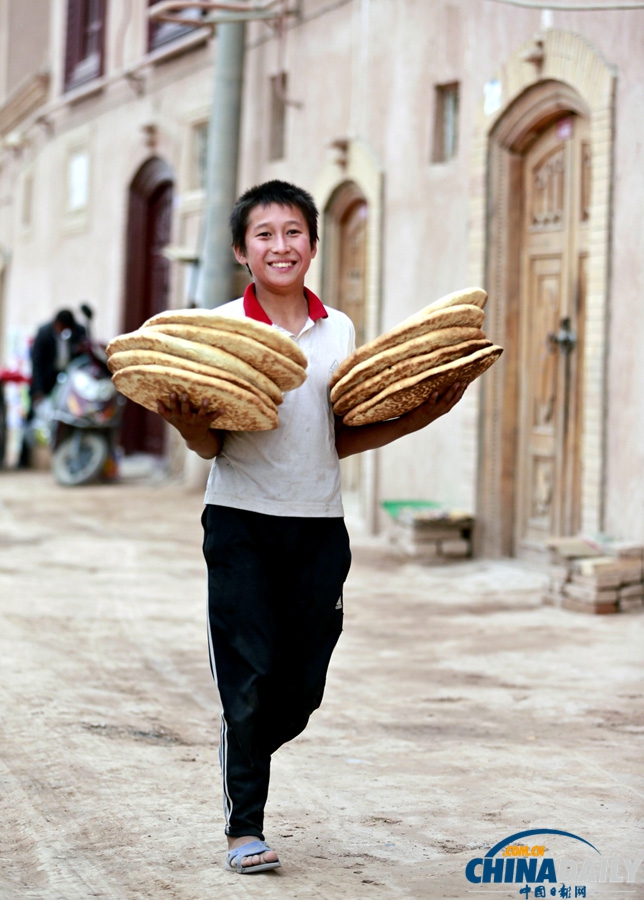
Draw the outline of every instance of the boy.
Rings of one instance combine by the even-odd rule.
[[[222,769],[228,850],[226,867],[248,875],[280,866],[277,854],[264,842],[263,822],[272,753],[304,730],[311,713],[320,705],[331,654],[342,629],[342,591],[351,559],[340,494],[339,458],[376,448],[419,429],[449,411],[462,397],[465,385],[456,385],[401,418],[363,427],[345,427],[333,416],[328,383],[332,372],[354,349],[355,333],[350,319],[338,310],[328,309],[304,286],[305,276],[317,251],[317,209],[309,193],[287,182],[271,181],[245,191],[231,214],[232,245],[238,262],[248,267],[253,279],[243,297],[217,309],[217,314],[250,317],[278,328],[297,342],[308,358],[307,380],[300,388],[286,393],[279,411],[280,427],[268,432],[223,432],[210,427],[222,412],[191,408],[186,396],[171,396],[169,408],[159,403],[159,413],[179,431],[190,449],[213,462],[206,492],[204,515],[204,553],[208,568],[210,660],[222,703],[220,759]]]

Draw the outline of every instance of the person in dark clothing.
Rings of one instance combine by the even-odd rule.
[[[30,392],[31,406],[50,394],[54,387],[59,373],[64,371],[70,360],[79,355],[86,335],[85,327],[76,322],[73,314],[70,310],[64,309],[58,312],[52,321],[43,325],[38,329],[31,348],[32,376]]]
[[[33,420],[35,406],[52,392],[59,374],[65,370],[69,362],[82,352],[87,333],[85,327],[77,322],[72,312],[66,308],[57,312],[53,320],[39,327],[34,338],[30,352],[32,367],[31,382],[29,390],[29,401],[26,418],[27,424]],[[27,440],[23,440],[19,464],[22,469],[30,466],[30,448]]]

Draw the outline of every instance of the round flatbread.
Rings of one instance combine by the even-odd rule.
[[[272,399],[278,405],[282,399],[281,391],[272,380],[248,364],[227,352],[200,342],[184,339],[148,329],[128,333],[115,338],[108,344],[106,351],[108,359],[117,352],[145,350],[165,353],[204,365],[221,369],[230,374],[249,382]]]
[[[146,321],[142,327],[153,325],[178,324],[189,325],[196,327],[208,327],[240,334],[253,339],[271,348],[290,359],[297,364],[305,368],[307,364],[306,356],[294,340],[271,326],[248,318],[236,318],[219,314],[215,312],[202,309],[187,309],[185,310],[170,310],[157,314]]]
[[[141,366],[136,365],[119,370],[113,376],[113,381],[118,390],[127,397],[148,409],[157,412],[157,401],[169,406],[171,393],[181,394],[186,393],[192,406],[199,408],[204,400],[208,400],[208,410],[223,409],[224,413],[212,423],[213,428],[234,431],[258,431],[276,429],[279,423],[277,411],[261,401],[253,394],[229,382],[179,369],[157,365]]]
[[[484,311],[474,304],[463,304],[428,312],[423,311],[404,321],[372,341],[360,347],[339,365],[331,377],[330,383],[331,388],[356,365],[383,351],[432,331],[452,327],[466,327],[481,328],[485,317]]]
[[[435,301],[419,313],[415,314],[417,316],[432,311],[445,308],[456,305],[467,304],[475,305],[484,310],[487,300],[487,293],[482,289],[478,287],[469,287],[451,293]]]
[[[425,402],[434,391],[443,391],[456,382],[470,382],[485,372],[499,357],[503,351],[501,347],[493,345],[464,358],[446,364],[392,384],[375,396],[353,408],[343,417],[343,424],[357,426],[374,423],[401,416]]]
[[[288,391],[300,386],[306,380],[306,373],[304,368],[289,358],[269,347],[253,339],[232,331],[223,331],[209,327],[169,323],[147,326],[142,330],[153,333],[162,333],[223,350],[245,362],[271,379],[283,391]]]
[[[331,391],[331,401],[335,403],[343,394],[357,385],[402,360],[432,352],[437,350],[468,341],[485,339],[485,333],[480,328],[455,327],[440,329],[436,331],[429,332],[411,340],[405,341],[392,348],[383,351],[356,365],[343,377],[335,383]]]
[[[113,353],[108,360],[108,367],[112,373],[124,368],[136,365],[158,365],[190,371],[196,374],[227,381],[249,391],[270,407],[276,409],[276,404],[272,398],[248,381],[222,369],[211,366],[207,366],[164,353],[150,350],[130,350]],[[279,402],[283,402],[281,394],[278,390]]]
[[[334,414],[343,415],[359,404],[373,397],[390,385],[401,380],[444,365],[448,363],[465,357],[492,345],[491,341],[483,339],[460,343],[425,354],[407,358],[383,370],[374,376],[365,380],[341,395],[334,405]]]

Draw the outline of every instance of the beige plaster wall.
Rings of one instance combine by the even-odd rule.
[[[76,308],[85,299],[96,309],[95,331],[106,340],[121,331],[128,194],[129,185],[140,166],[153,154],[166,159],[176,175],[173,238],[181,233],[183,197],[188,191],[188,166],[186,157],[190,148],[190,129],[195,109],[207,109],[211,94],[211,50],[207,48],[162,64],[147,72],[147,92],[139,98],[127,82],[119,80],[69,106],[58,107],[52,115],[54,135],[46,135],[38,126],[29,131],[29,143],[19,158],[11,159],[0,172],[0,180],[11,201],[0,220],[0,241],[11,249],[7,307],[4,319],[5,334],[17,331],[29,334],[61,306]],[[66,214],[66,179],[68,154],[77,148],[86,148],[89,154],[89,200],[85,214],[73,217]],[[34,219],[28,230],[20,223],[25,178],[34,178]],[[173,269],[173,292],[182,286],[182,273],[177,265]],[[153,125],[157,133],[155,145],[150,147],[144,127]]]
[[[5,0],[7,5],[6,20],[9,39],[5,50],[6,79],[5,84],[6,94],[9,95],[33,74],[46,66],[49,57],[50,21],[51,0],[28,0],[28,2],[11,2]]]

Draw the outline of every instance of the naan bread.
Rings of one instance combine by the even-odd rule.
[[[239,334],[253,339],[273,349],[302,367],[307,368],[307,358],[294,340],[276,329],[264,323],[247,318],[234,318],[203,309],[187,309],[185,310],[170,310],[157,314],[146,321],[142,327],[153,325],[178,324],[189,325],[195,327],[207,327]]]
[[[288,391],[300,386],[306,379],[305,369],[299,364],[275,350],[251,338],[232,331],[222,330],[210,327],[170,323],[144,326],[143,332],[161,333],[224,350],[267,376],[283,391]]]
[[[114,353],[126,351],[148,350],[165,353],[204,365],[221,369],[252,384],[278,404],[283,400],[280,390],[272,380],[248,364],[227,352],[200,342],[180,338],[149,329],[145,329],[124,334],[113,339],[108,345],[106,351],[109,360]]]
[[[487,300],[487,294],[483,289],[476,287],[470,287],[453,292],[435,301],[410,318],[414,318],[422,314],[456,305],[467,304],[475,305],[484,310]]]
[[[189,371],[195,374],[224,380],[251,392],[271,408],[276,408],[276,402],[267,394],[248,381],[222,369],[205,365],[168,354],[151,350],[130,350],[113,353],[108,360],[108,367],[113,374],[123,368],[138,365],[157,365]],[[282,402],[281,392],[277,391],[279,398],[278,402]]]
[[[458,327],[440,329],[401,343],[394,347],[376,354],[363,362],[357,364],[343,377],[335,383],[331,391],[331,399],[334,403],[346,392],[362,382],[404,359],[428,353],[457,344],[473,340],[485,340],[485,333],[478,328]]]
[[[122,368],[113,375],[113,382],[120,392],[145,408],[158,413],[157,401],[169,406],[171,392],[180,395],[186,392],[193,407],[200,407],[204,399],[208,401],[208,410],[223,409],[224,413],[212,423],[212,428],[234,431],[259,431],[276,429],[279,423],[277,412],[248,391],[222,379],[212,378],[183,370],[158,365],[136,366]]]
[[[491,341],[482,339],[460,343],[425,354],[404,359],[385,369],[374,376],[365,380],[341,395],[334,405],[334,414],[343,415],[357,405],[373,397],[390,385],[407,378],[444,365],[448,363],[465,357],[492,345]]]
[[[422,311],[409,319],[404,321],[372,341],[360,347],[339,365],[331,377],[330,383],[331,388],[356,365],[383,351],[429,332],[451,327],[470,327],[481,329],[485,316],[484,311],[474,304],[462,304],[432,311]]]
[[[455,382],[470,382],[485,372],[499,357],[503,351],[501,347],[493,345],[473,354],[408,378],[404,378],[386,388],[375,396],[351,409],[343,418],[344,425],[359,426],[398,417],[421,405],[435,391],[442,392]]]

